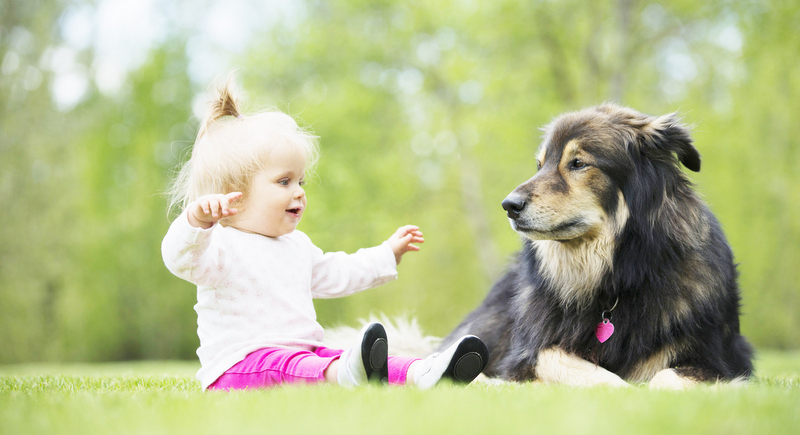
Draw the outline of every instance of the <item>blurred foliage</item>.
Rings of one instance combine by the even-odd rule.
[[[612,100],[655,115],[678,110],[692,126],[704,169],[690,176],[722,223],[740,263],[744,333],[759,347],[800,348],[800,172],[797,168],[800,102],[800,5],[788,0],[729,2],[619,0],[615,2],[479,1],[409,2],[320,0],[304,2],[301,19],[281,21],[257,34],[235,60],[250,112],[272,105],[291,114],[321,137],[322,158],[308,190],[309,208],[300,227],[324,250],[353,250],[380,243],[402,224],[417,223],[427,235],[423,251],[405,256],[398,281],[352,297],[317,302],[321,324],[351,323],[374,312],[414,315],[430,334],[445,334],[480,301],[520,245],[498,204],[509,191],[534,174],[539,128],[560,113]],[[159,244],[169,224],[163,192],[176,165],[187,157],[198,123],[192,112],[193,99],[206,88],[191,81],[187,31],[175,31],[150,53],[146,62],[128,75],[119,93],[106,95],[92,82],[76,107],[58,107],[51,96],[60,72],[52,51],[61,45],[61,12],[77,2],[0,0],[0,191],[6,205],[6,222],[0,230],[0,362],[51,360],[98,360],[192,358],[197,344],[193,286],[172,276],[162,265]],[[89,48],[76,52],[77,62],[91,72],[95,53]]]

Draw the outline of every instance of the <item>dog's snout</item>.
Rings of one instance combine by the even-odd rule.
[[[519,216],[525,208],[527,204],[526,200],[522,197],[517,195],[509,195],[506,199],[502,201],[502,205],[503,209],[507,212],[507,217],[515,219],[519,217]]]

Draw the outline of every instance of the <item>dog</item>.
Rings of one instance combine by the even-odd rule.
[[[694,191],[680,164],[697,173],[702,162],[688,131],[676,114],[652,116],[610,103],[562,115],[543,129],[544,137],[537,154],[537,173],[512,191],[502,202],[512,228],[523,237],[523,247],[508,270],[494,285],[486,297],[439,346],[442,350],[465,333],[479,336],[487,345],[491,354],[484,375],[508,381],[539,381],[547,384],[627,386],[648,381],[651,388],[681,389],[703,381],[745,380],[752,375],[752,348],[740,333],[740,294],[732,251],[715,216]]]

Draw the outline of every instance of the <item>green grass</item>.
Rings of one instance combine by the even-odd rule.
[[[682,392],[653,392],[642,386],[621,391],[606,388],[580,389],[536,385],[470,386],[464,388],[444,386],[428,391],[401,388],[348,390],[332,386],[290,387],[266,391],[223,393],[202,393],[194,376],[197,363],[171,362],[151,362],[85,365],[37,365],[0,366],[0,434],[47,434],[136,433],[147,434],[204,433],[227,434],[263,433],[276,434],[311,433],[325,434],[500,433],[674,434],[795,433],[800,425],[800,353],[764,352],[757,359],[758,379],[745,387],[705,386]]]

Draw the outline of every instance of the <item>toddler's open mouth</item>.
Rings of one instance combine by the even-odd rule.
[[[302,207],[299,207],[295,208],[287,209],[286,212],[291,215],[295,217],[299,217],[301,214],[303,210],[303,208]]]

